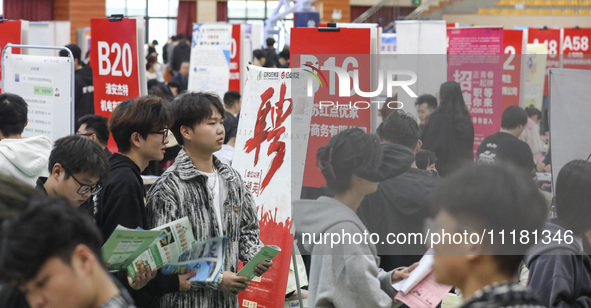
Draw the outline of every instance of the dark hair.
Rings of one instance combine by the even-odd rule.
[[[266,58],[265,52],[264,51],[260,49],[257,49],[253,51],[253,58],[255,58],[259,60],[262,58]]]
[[[213,108],[217,109],[221,116],[225,117],[225,110],[219,97],[215,94],[203,92],[187,92],[176,97],[172,102],[172,113],[174,120],[171,130],[179,144],[183,145],[184,141],[180,130],[181,126],[185,126],[192,127],[211,117],[213,113]]]
[[[22,97],[18,95],[9,93],[0,94],[0,131],[5,137],[16,134],[21,134],[23,131],[27,122],[28,105]]]
[[[172,122],[172,118],[170,112],[166,107],[162,98],[156,96],[148,95],[132,100],[122,101],[113,112],[108,122],[109,128],[117,145],[120,152],[125,153],[131,149],[131,144],[130,140],[131,136],[134,132],[138,132],[144,139],[147,138],[148,133],[152,131],[157,131],[170,126]]]
[[[270,37],[266,39],[266,45],[269,46],[273,46],[275,43],[276,42],[274,38]]]
[[[381,139],[393,144],[399,144],[407,147],[412,150],[414,150],[417,144],[419,137],[419,128],[416,120],[410,115],[399,109],[398,111],[390,114],[378,127],[376,132]]]
[[[64,47],[68,48],[71,52],[72,54],[74,59],[77,59],[80,65],[82,65],[81,56],[81,51],[80,47],[75,44],[69,44]],[[59,56],[63,57],[67,57],[68,56],[68,52],[64,50],[60,50],[59,55]]]
[[[152,43],[152,45],[158,45],[159,44],[158,40],[153,40]]]
[[[228,108],[229,108],[233,107],[236,102],[236,101],[240,100],[241,96],[239,92],[232,90],[225,92],[223,99],[224,105]]]
[[[423,94],[417,98],[415,102],[415,106],[418,106],[424,103],[428,104],[428,108],[435,110],[438,106],[436,97],[430,94]]]
[[[147,70],[154,65],[157,61],[157,57],[154,55],[148,55],[146,58],[146,66],[145,64],[146,70]]]
[[[231,116],[228,116],[224,117],[223,123],[225,132],[224,143],[225,144],[227,144],[229,140],[237,135],[238,121],[239,120],[235,117],[230,115]]]
[[[282,50],[279,54],[279,58],[282,58],[286,60],[287,62],[290,58],[290,51],[288,50]]]
[[[446,81],[440,87],[439,95],[440,97],[440,106],[433,112],[436,114],[444,113],[452,117],[456,131],[462,138],[473,140],[474,131],[473,126],[469,112],[463,97],[460,85],[454,81]]]
[[[0,227],[3,221],[13,216],[20,211],[24,209],[31,197],[40,194],[40,191],[35,189],[21,181],[11,176],[0,174]]]
[[[527,107],[526,106],[525,110],[527,114],[528,117],[533,117],[531,116],[537,115],[539,120],[540,118],[541,120],[542,115],[541,111],[534,106],[532,105],[531,105]]]
[[[185,40],[185,35],[182,33],[178,33],[180,34],[176,34],[178,35],[176,36],[177,40]]]
[[[352,128],[341,131],[330,139],[328,145],[322,146],[317,153],[318,166],[327,182],[327,186],[333,193],[342,193],[349,189],[352,175],[355,174],[359,176],[362,171],[366,171],[372,169],[381,162],[381,148],[377,136],[368,134],[358,128]]]
[[[459,170],[441,181],[432,196],[433,203],[437,210],[443,210],[458,220],[459,224],[473,226],[476,232],[485,228],[489,230],[526,230],[531,234],[542,227],[547,214],[546,202],[531,178],[515,168],[499,165],[473,165]],[[492,248],[494,257],[500,271],[506,274],[512,274],[516,272],[526,250],[533,242],[533,238],[529,238],[528,243],[523,245],[503,246],[499,237],[494,236],[494,243],[485,244]],[[512,255],[502,255],[501,251],[506,254],[508,252]]]
[[[436,163],[436,154],[428,150],[422,149],[416,153],[415,157],[415,161],[418,168],[421,169],[426,170],[428,166]]]
[[[110,168],[106,155],[100,146],[92,140],[75,135],[71,135],[59,139],[54,142],[54,145],[49,157],[48,169],[50,174],[56,163],[60,163],[67,171],[66,178],[71,174],[82,173],[88,173],[101,179],[104,179],[108,176]]]
[[[21,285],[34,278],[42,266],[49,258],[58,257],[66,264],[71,264],[72,251],[79,245],[85,245],[92,251],[100,262],[102,261],[101,247],[102,241],[101,234],[92,220],[82,212],[71,206],[64,198],[41,196],[32,199],[27,209],[11,218],[4,224],[0,238],[0,276],[3,282]]]
[[[558,218],[558,223],[562,226],[573,231],[576,234],[580,235],[591,229],[589,222],[589,217],[591,217],[591,162],[582,160],[573,160],[564,165],[559,172],[556,182],[556,207]]]
[[[86,124],[86,129],[91,130],[96,134],[97,138],[102,145],[107,145],[109,138],[108,119],[100,115],[92,114],[91,114],[80,117],[78,120],[79,125]]]
[[[512,105],[512,106],[507,107],[504,111],[502,115],[501,124],[501,128],[508,129],[512,129],[517,127],[520,125],[524,125],[528,122],[528,117],[524,109],[520,107]]]

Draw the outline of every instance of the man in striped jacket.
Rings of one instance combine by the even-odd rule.
[[[182,147],[174,163],[152,187],[147,196],[147,205],[148,215],[151,225],[158,226],[186,216],[191,222],[195,239],[200,241],[219,236],[227,236],[223,272],[214,283],[194,283],[192,290],[165,295],[161,303],[162,307],[238,307],[237,294],[247,288],[250,281],[248,277],[236,276],[239,259],[247,263],[260,249],[263,245],[259,238],[259,229],[255,201],[237,171],[220,161],[212,154],[221,148],[224,138],[224,128],[223,123],[224,107],[218,97],[207,93],[187,93],[173,100],[172,107],[174,122],[171,130]],[[261,275],[273,265],[270,261],[257,266],[257,274]]]

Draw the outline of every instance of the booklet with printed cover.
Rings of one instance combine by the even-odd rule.
[[[188,280],[192,282],[215,282],[222,271],[225,257],[226,237],[216,237],[205,241],[198,242],[189,250],[180,255],[177,262],[166,264],[162,267],[162,274],[183,274],[196,269],[196,275]]]
[[[107,269],[110,271],[117,271],[124,268],[129,264],[150,246],[156,240],[161,236],[161,231],[143,230],[135,230],[126,228],[118,225],[102,248],[103,258],[104,262],[107,263]]]
[[[243,267],[237,274],[237,276],[241,276],[248,277],[252,279],[255,275],[255,269],[257,265],[264,263],[265,260],[271,260],[281,251],[280,247],[273,245],[267,245],[262,247],[260,251],[246,264]]]

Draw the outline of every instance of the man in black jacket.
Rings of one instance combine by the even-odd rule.
[[[140,174],[148,165],[150,161],[163,159],[168,139],[168,128],[172,123],[171,115],[166,108],[162,99],[154,96],[147,96],[132,100],[124,101],[114,110],[109,121],[109,128],[118,147],[119,153],[114,153],[109,159],[111,174],[97,198],[95,219],[105,241],[118,225],[134,229],[138,227],[145,229],[154,228],[148,222],[145,205],[145,192],[142,179]],[[137,280],[132,284],[130,279],[126,285],[133,289],[131,293],[138,307],[155,307],[157,303],[157,297],[167,293],[190,289],[191,283],[186,280],[191,277],[191,273],[183,275],[162,275],[145,267],[138,270],[142,275],[146,275],[146,280]],[[127,283],[126,273],[119,272],[118,278]]]
[[[94,114],[94,92],[92,68],[81,61],[81,50],[76,44],[70,44],[65,46],[67,48],[71,51],[74,59],[75,69],[75,95],[74,99],[75,105],[75,119],[78,119],[83,116],[89,114]],[[61,50],[59,54],[62,56],[68,56],[67,51]]]

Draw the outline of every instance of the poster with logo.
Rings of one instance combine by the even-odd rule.
[[[502,110],[503,110],[512,105],[519,106],[522,100],[523,94],[521,90],[523,65],[522,61],[526,43],[526,39],[522,30],[504,30],[503,37],[503,54],[504,52],[503,61],[502,90]]]
[[[547,47],[547,43],[542,44],[527,44],[527,54],[524,55],[525,67],[524,104],[525,107],[532,105],[542,111],[542,104],[543,100],[545,79],[546,73]]]
[[[253,195],[256,202],[260,228],[260,239],[266,245],[278,245],[282,250],[273,260],[274,266],[261,277],[256,277],[250,284],[247,290],[239,294],[239,306],[248,308],[283,307],[291,257],[292,234],[291,201],[299,198],[302,184],[303,169],[311,117],[313,97],[306,97],[307,73],[297,69],[277,69],[249,66],[246,77],[245,87],[232,167],[237,170]]]
[[[188,90],[196,92],[204,91],[213,92],[222,98],[229,88],[230,76],[231,53],[233,36],[233,26],[229,24],[215,23],[209,24],[193,24],[193,33],[190,63],[190,70],[188,80]]]
[[[15,44],[27,44],[26,32],[28,28],[28,21],[14,20],[5,20],[0,23],[0,51],[3,51],[5,47],[8,43]],[[20,54],[21,52],[20,48],[13,48],[11,51],[12,54]],[[0,86],[0,93],[4,92]],[[0,64],[0,72],[2,68]],[[0,74],[0,79],[2,75],[1,73]]]
[[[372,97],[378,96],[361,93],[370,91],[372,71],[370,59],[372,32],[377,29],[361,28],[341,28],[337,31],[325,31],[320,28],[291,28],[291,67],[301,67],[308,74],[319,81],[320,87],[314,98],[307,155],[303,182],[304,186],[318,188],[325,184],[323,176],[317,168],[316,153],[320,147],[327,144],[332,136],[343,130],[354,127],[358,127],[367,132],[371,132],[371,108],[377,108],[378,102],[374,103]]]
[[[591,28],[563,28],[563,40],[562,47],[563,61],[562,66],[563,68],[591,70],[591,49],[589,45],[591,37]]]
[[[5,91],[19,95],[24,98],[28,105],[28,124],[25,128],[22,137],[28,137],[42,135],[47,136],[52,142],[62,137],[74,133],[73,122],[74,111],[73,106],[72,89],[74,68],[71,58],[63,57],[11,54],[7,53],[3,59],[5,80],[2,81]]]
[[[562,30],[560,29],[544,29],[528,28],[528,37],[527,44],[542,44],[546,43],[547,45],[546,75],[544,84],[544,90],[543,95],[548,96],[548,81],[547,70],[551,68],[561,68],[561,62],[560,55],[562,48],[561,44]]]
[[[126,18],[119,20],[104,19],[91,19],[91,57],[90,62],[93,69],[94,97],[95,113],[109,118],[116,107],[123,101],[136,98],[147,94],[147,86],[145,75],[143,47],[138,49],[139,42],[143,41],[143,22],[130,18]],[[112,152],[116,152],[116,146],[112,137],[110,138],[108,147]]]
[[[465,102],[471,115],[474,128],[474,154],[484,138],[499,131],[501,125],[502,107],[503,41],[503,28],[450,28],[448,32],[449,41],[448,80],[454,80],[460,84]]]

